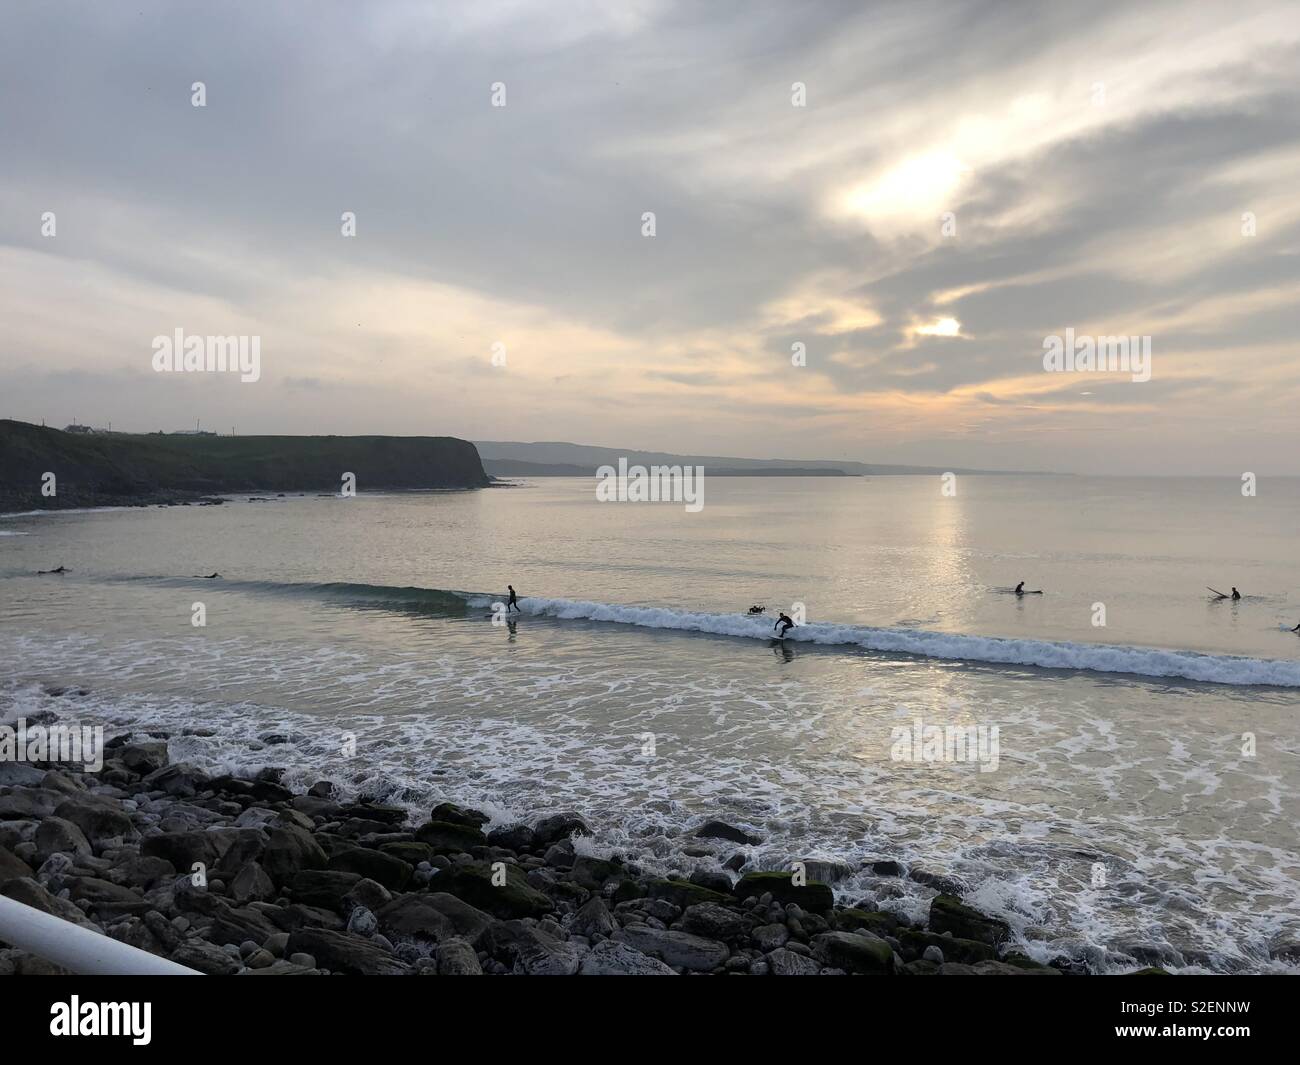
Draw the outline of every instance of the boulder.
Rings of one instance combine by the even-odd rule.
[[[780,948],[765,954],[772,975],[781,976],[815,976],[820,974],[821,965],[813,959],[784,948]]]
[[[381,851],[363,847],[350,847],[330,855],[327,864],[328,869],[355,873],[377,882],[392,891],[402,891],[410,880],[414,872],[413,866],[399,858]]]
[[[19,878],[32,878],[34,873],[30,866],[15,855],[7,848],[0,845],[0,885]]]
[[[288,954],[302,953],[311,954],[319,966],[335,972],[357,975],[398,975],[407,972],[406,965],[376,942],[346,933],[321,929],[303,928],[291,933],[287,948]]]
[[[35,838],[37,863],[43,863],[54,854],[66,854],[76,859],[88,857],[93,853],[91,845],[83,832],[75,823],[58,816],[51,816],[41,821],[37,829]]]
[[[631,924],[625,927],[616,937],[619,941],[625,942],[641,952],[658,957],[672,967],[705,972],[720,968],[730,955],[728,947],[723,943],[686,932],[656,929],[646,925]]]
[[[504,884],[494,885],[492,867],[485,863],[474,862],[454,866],[442,872],[431,882],[431,886],[453,895],[490,914],[503,918],[539,917],[553,910],[553,904],[547,896],[529,884],[525,874],[516,866],[504,864]]]
[[[939,933],[951,932],[953,937],[981,942],[997,947],[1010,937],[1010,929],[1006,922],[987,916],[964,904],[954,896],[941,894],[932,900],[929,916],[929,930]]]
[[[575,834],[582,835],[592,835],[591,831],[583,819],[575,813],[561,813],[544,818],[534,828],[535,846],[541,848],[568,839]]]
[[[747,872],[733,888],[733,895],[740,900],[751,896],[760,897],[769,892],[774,899],[782,903],[794,903],[813,913],[824,913],[833,909],[834,897],[829,885],[810,879],[806,884],[796,885],[790,873],[779,871]]]
[[[276,894],[276,887],[261,866],[256,862],[250,862],[242,868],[232,881],[230,887],[231,897],[241,905],[254,901],[264,901],[274,898]]]
[[[715,838],[746,845],[755,845],[763,841],[760,836],[754,835],[720,820],[708,820],[695,831],[696,838]]]
[[[569,924],[569,932],[588,938],[599,936],[609,937],[620,927],[600,897],[594,897],[577,910]]]
[[[301,828],[286,825],[272,829],[260,863],[275,885],[283,885],[290,882],[302,870],[325,870],[328,860],[326,854],[310,833]]]
[[[99,930],[73,902],[53,895],[35,880],[28,877],[17,877],[0,886],[0,894],[45,913],[95,931]]]
[[[430,822],[442,822],[460,825],[478,829],[492,819],[488,815],[479,811],[463,807],[451,802],[443,802],[433,808],[430,814]]]
[[[337,911],[342,910],[344,898],[362,878],[359,874],[338,870],[303,869],[288,882],[294,901],[306,905]]]
[[[183,942],[171,953],[171,960],[179,964],[208,975],[232,975],[240,970],[240,963],[227,952],[218,946],[200,939],[191,939]]]
[[[439,944],[434,954],[437,975],[450,976],[471,975],[482,975],[483,971],[474,948],[463,939],[452,939]]]
[[[578,971],[579,975],[613,976],[676,975],[673,969],[664,962],[646,954],[624,942],[605,941],[597,944],[583,956]]]
[[[867,974],[892,974],[894,970],[893,948],[880,937],[864,932],[826,932],[813,937],[811,944],[815,956],[827,966],[854,973]]]
[[[475,826],[443,822],[430,821],[416,829],[416,839],[436,853],[469,853],[473,848],[487,845],[487,839],[482,830]]]
[[[715,903],[705,902],[687,907],[682,915],[681,922],[683,930],[709,939],[731,941],[741,938],[748,932],[750,923],[738,912]]]
[[[517,920],[494,923],[488,930],[485,939],[486,950],[498,961],[511,966],[514,973],[528,975],[574,975],[578,970],[584,950],[578,944],[570,943],[537,927]]]

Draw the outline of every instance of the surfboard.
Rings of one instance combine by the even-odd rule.
[[[1226,594],[1221,592],[1206,585],[1208,591],[1209,590],[1220,598],[1225,599],[1231,598]]]

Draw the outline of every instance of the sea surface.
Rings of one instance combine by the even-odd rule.
[[[933,887],[861,871],[864,861],[888,859],[961,881],[971,904],[1007,919],[1024,950],[1044,962],[1065,955],[1107,972],[1158,962],[1175,971],[1296,971],[1269,954],[1300,940],[1300,637],[1287,631],[1300,620],[1300,480],[1263,480],[1252,498],[1233,480],[967,476],[945,497],[938,478],[712,478],[697,514],[680,504],[597,502],[592,479],[547,479],[473,492],[235,498],[222,505],[0,516],[0,721],[52,710],[80,723],[170,731],[172,756],[209,768],[281,765],[294,785],[325,778],[420,810],[443,798],[479,806],[501,823],[572,808],[597,830],[582,847],[669,872],[714,860],[681,855],[703,818],[717,816],[757,832],[758,846],[714,845],[719,860],[742,850],[756,868],[815,858],[846,863],[839,897],[915,917],[926,913]],[[939,749],[919,741],[948,727],[980,742]],[[771,639],[772,616],[783,608],[803,623],[784,642]],[[522,613],[501,624],[506,583],[518,589]],[[1244,593],[1239,603],[1213,599],[1205,586]],[[1010,595],[1019,580],[1042,595]],[[62,563],[66,575],[34,576]]]

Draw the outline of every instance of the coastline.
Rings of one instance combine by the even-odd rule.
[[[837,903],[827,882],[841,873],[833,863],[805,862],[806,882],[796,883],[789,872],[748,868],[740,849],[749,838],[743,829],[711,819],[696,827],[681,857],[734,849],[722,872],[701,867],[679,880],[645,873],[634,861],[585,853],[589,824],[577,813],[554,814],[531,823],[489,826],[488,814],[444,801],[413,822],[405,809],[363,796],[346,801],[328,780],[296,793],[281,783],[282,768],[216,776],[169,758],[166,732],[135,732],[107,739],[101,771],[60,763],[0,762],[0,894],[208,974],[619,975],[1057,975],[1087,970],[1063,958],[1044,966],[1008,947],[1009,927],[965,904],[945,878],[884,859],[869,864],[882,877],[909,876],[936,889],[924,926],[911,927],[896,914]],[[33,954],[0,949],[0,974],[59,972]],[[48,713],[26,727],[54,724],[58,717]]]

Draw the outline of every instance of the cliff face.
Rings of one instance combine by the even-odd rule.
[[[472,442],[450,437],[317,436],[313,437],[267,436],[223,437],[69,433],[10,420],[0,420],[0,511],[159,502],[191,496],[250,491],[339,491],[344,473],[355,474],[357,491],[388,489],[456,489],[484,487],[490,483]],[[42,476],[49,471],[56,476],[57,493],[52,499],[41,495]]]

